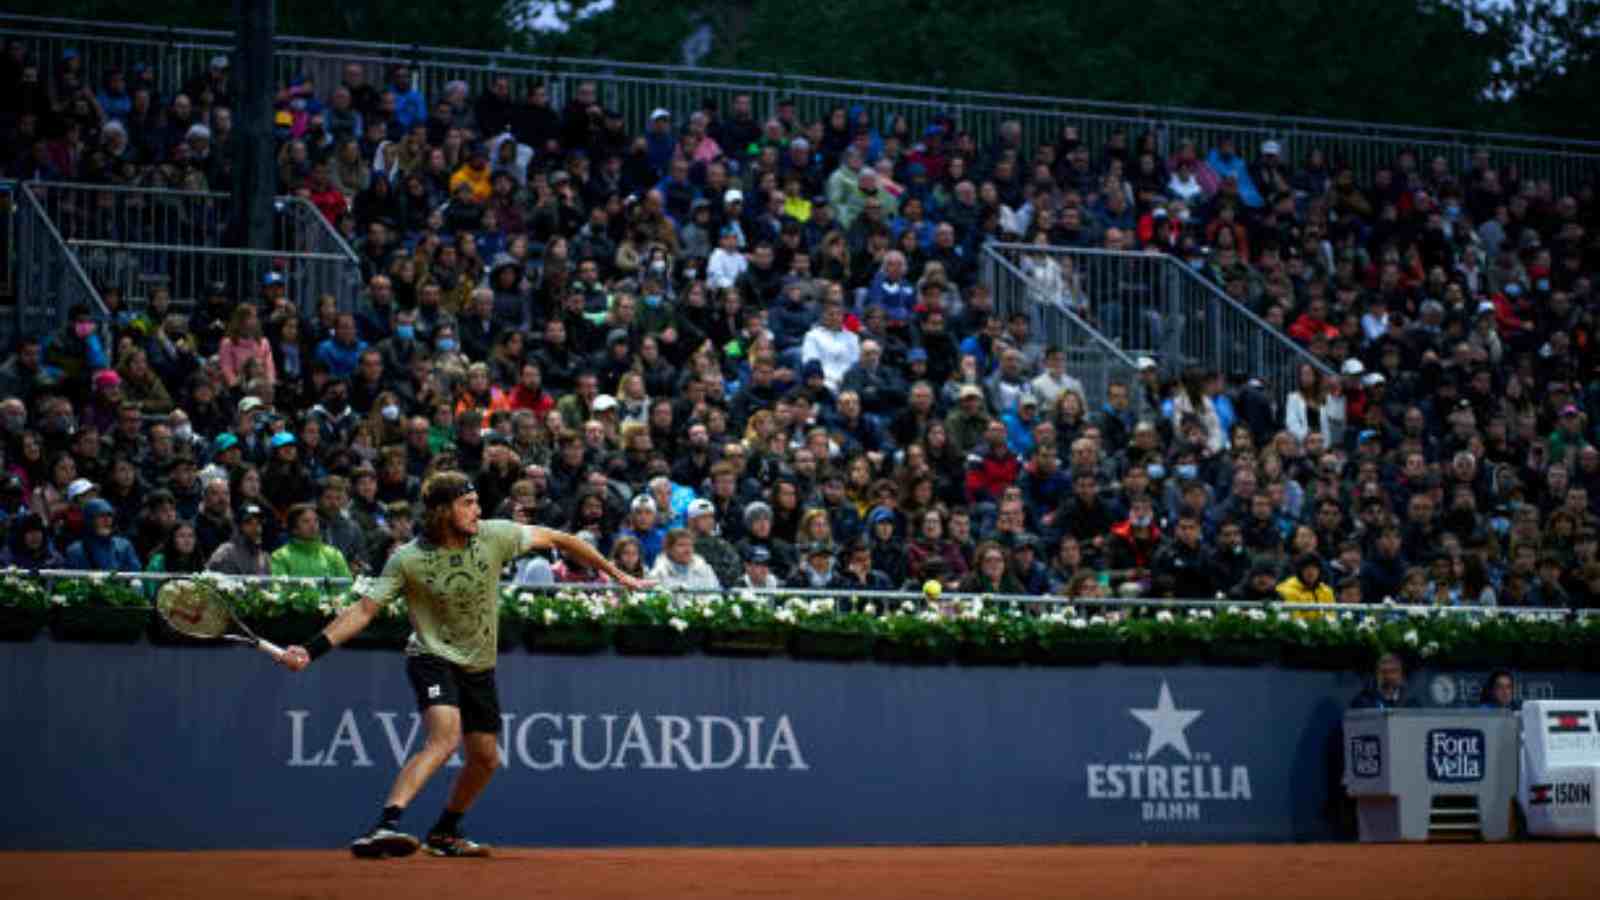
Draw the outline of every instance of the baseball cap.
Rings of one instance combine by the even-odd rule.
[[[1358,376],[1365,373],[1365,368],[1359,359],[1352,358],[1346,360],[1341,367],[1341,374],[1348,376]]]
[[[1038,398],[1034,395],[1032,391],[1023,391],[1019,398],[1017,405],[1020,408],[1026,406],[1036,407],[1039,405]]]
[[[653,122],[654,121],[665,118],[671,118],[672,115],[670,111],[664,108],[656,108],[649,114],[649,120]]]
[[[747,563],[766,565],[770,563],[771,555],[769,551],[765,546],[758,545],[754,545],[747,548],[744,553],[744,558]]]
[[[875,525],[884,520],[894,521],[894,512],[886,506],[877,506],[868,514],[868,525]]]
[[[1146,356],[1142,356],[1137,358],[1135,365],[1138,370],[1143,371],[1157,368],[1157,363],[1150,357]]]
[[[907,355],[907,359],[909,363],[922,362],[926,362],[928,358],[927,351],[921,347],[917,347],[910,350]]]
[[[228,68],[230,64],[228,56],[221,54],[217,54],[212,57],[210,61],[210,67],[215,68]]]
[[[745,507],[744,518],[747,524],[761,518],[771,519],[772,515],[772,510],[769,504],[762,501],[753,501]]]
[[[1564,417],[1567,416],[1574,416],[1579,415],[1580,411],[1576,405],[1568,404],[1560,409],[1560,415]]]
[[[287,445],[294,445],[296,442],[295,436],[290,432],[284,431],[273,435],[269,443],[271,448],[275,449]]]
[[[1281,146],[1279,142],[1275,140],[1266,140],[1261,145],[1261,154],[1281,155]]]
[[[120,376],[115,370],[109,369],[105,369],[96,373],[93,377],[93,383],[96,388],[105,388],[116,387],[120,385],[122,380]]]
[[[738,189],[729,189],[724,192],[723,201],[724,205],[728,205],[737,202],[742,203],[744,199],[742,191]]]
[[[1386,383],[1386,378],[1383,374],[1374,372],[1368,374],[1363,377],[1362,382],[1363,386],[1369,388]]]
[[[264,406],[264,402],[259,397],[253,396],[247,396],[241,400],[238,406],[239,412],[246,413]]]
[[[87,478],[79,478],[69,484],[66,494],[69,501],[75,501],[80,497],[97,489],[95,484]]]
[[[262,282],[264,286],[270,286],[283,285],[285,281],[284,277],[282,273],[274,270],[275,271],[268,271],[263,277]]]
[[[646,494],[642,494],[633,498],[629,508],[634,511],[647,510],[653,513],[657,511],[657,506],[653,498]]]
[[[969,397],[974,397],[983,398],[983,391],[979,386],[972,384],[965,384],[960,389],[958,393],[959,399],[965,399]]]
[[[263,518],[264,512],[260,506],[253,504],[247,504],[240,510],[240,521],[242,522],[248,519],[255,518]]]
[[[710,501],[702,497],[691,502],[688,506],[686,512],[686,517],[691,518],[715,513],[715,505]]]
[[[102,499],[97,498],[90,501],[85,505],[84,512],[89,519],[93,519],[102,516],[115,516],[115,509],[110,503]]]
[[[629,341],[629,335],[627,330],[623,328],[613,328],[608,332],[607,339],[607,344],[626,343]]]
[[[224,432],[215,439],[213,446],[213,451],[219,454],[238,446],[238,439],[232,432]]]
[[[810,544],[807,548],[807,556],[832,556],[834,552],[833,546],[829,543],[824,541],[817,541]]]
[[[592,406],[594,412],[598,413],[607,411],[614,410],[618,407],[618,402],[612,395],[606,394],[600,394],[595,400]]]

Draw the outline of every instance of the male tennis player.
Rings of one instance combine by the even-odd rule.
[[[422,489],[425,517],[423,535],[397,548],[376,579],[362,578],[355,585],[357,600],[306,645],[286,648],[282,661],[290,670],[302,671],[310,662],[359,633],[384,605],[405,599],[414,629],[407,648],[407,672],[424,719],[427,740],[421,750],[408,761],[393,784],[376,826],[351,844],[351,853],[360,858],[404,857],[421,848],[436,856],[484,857],[490,849],[459,834],[460,821],[487,784],[499,761],[496,737],[502,725],[495,679],[500,574],[505,563],[534,549],[554,549],[585,566],[603,571],[630,590],[650,587],[653,582],[628,576],[582,539],[563,532],[501,520],[480,521],[481,509],[474,485],[459,471],[431,475]],[[454,784],[442,815],[422,843],[396,828],[405,808],[464,740],[467,762]]]

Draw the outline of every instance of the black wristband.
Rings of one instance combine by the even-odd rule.
[[[304,645],[310,659],[315,660],[324,655],[333,649],[333,645],[324,632],[320,632]]]

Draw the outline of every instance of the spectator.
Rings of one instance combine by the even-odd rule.
[[[62,566],[67,569],[109,572],[137,572],[143,570],[132,543],[116,534],[116,512],[109,502],[97,498],[87,502],[83,509],[86,526],[84,535],[67,549]]]
[[[289,542],[270,555],[271,575],[314,578],[349,578],[351,573],[346,560],[339,550],[323,542],[320,530],[318,513],[315,506],[301,503],[291,507],[285,517],[289,532]]]
[[[1486,680],[1480,693],[1479,704],[1480,708],[1499,710],[1516,710],[1520,708],[1520,702],[1514,677],[1510,671],[1500,669],[1492,672]]]
[[[671,589],[714,590],[721,586],[716,574],[705,560],[694,552],[694,539],[688,530],[676,527],[664,538],[664,551],[649,569],[649,577],[658,581],[661,586]]]
[[[1320,559],[1310,552],[1295,557],[1292,575],[1277,585],[1277,592],[1283,602],[1291,604],[1331,604],[1335,602],[1332,589],[1322,580],[1323,565]],[[1295,613],[1300,618],[1314,618],[1317,613]]]
[[[1378,709],[1417,708],[1422,704],[1408,692],[1403,660],[1398,654],[1390,652],[1381,655],[1375,665],[1373,680],[1352,700],[1351,709],[1373,708]]]

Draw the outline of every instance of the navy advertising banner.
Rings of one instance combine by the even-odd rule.
[[[532,656],[515,652],[502,658],[503,766],[467,824],[483,840],[518,845],[612,845],[1279,841],[1336,839],[1339,722],[1363,675],[1259,668],[1168,667],[1012,668],[920,667],[768,660]],[[338,847],[370,824],[401,762],[423,737],[397,653],[345,650],[294,676],[245,651],[40,643],[0,646],[5,688],[0,717],[15,763],[0,773],[0,849]],[[1412,686],[1440,706],[1476,699],[1481,673],[1423,673]],[[1576,673],[1538,673],[1521,686],[1529,698],[1600,696],[1600,677]],[[453,765],[415,803],[404,824],[423,831],[438,813]]]

